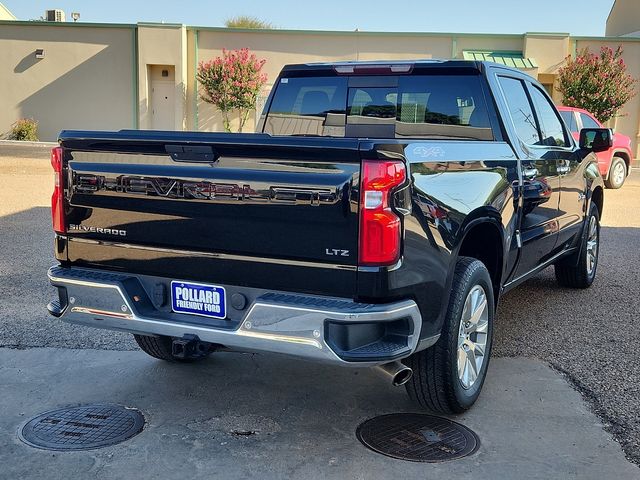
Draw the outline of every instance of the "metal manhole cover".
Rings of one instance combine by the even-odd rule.
[[[476,434],[466,427],[448,419],[429,415],[400,413],[380,416],[366,421],[359,426],[356,432],[357,438],[367,447],[374,451],[393,458],[412,461],[434,463],[456,459],[475,453],[480,443]]]
[[[93,404],[89,405],[60,409],[44,413],[30,420],[19,432],[19,436],[22,441],[34,447],[51,450],[86,450],[99,448],[116,444],[124,441],[136,435],[142,431],[145,422],[143,414],[137,410],[111,404]]]

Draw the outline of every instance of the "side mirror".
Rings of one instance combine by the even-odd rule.
[[[579,145],[581,149],[583,149],[595,152],[601,152],[610,149],[613,145],[613,133],[611,129],[605,128],[583,128],[580,132]]]

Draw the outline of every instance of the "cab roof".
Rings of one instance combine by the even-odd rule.
[[[285,65],[281,73],[296,73],[311,72],[315,73],[344,75],[353,74],[373,75],[378,74],[405,74],[416,73],[433,70],[444,71],[451,70],[451,73],[483,73],[489,65],[518,72],[518,69],[487,61],[447,59],[416,59],[414,60],[390,60],[356,61],[323,62]]]

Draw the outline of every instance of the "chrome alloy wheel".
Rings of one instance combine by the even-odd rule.
[[[588,236],[586,246],[586,252],[587,256],[586,261],[587,273],[589,276],[593,275],[597,264],[598,254],[598,247],[599,235],[596,217],[591,216],[588,229]]]
[[[476,285],[471,289],[466,298],[459,327],[457,355],[457,367],[458,377],[464,389],[470,389],[476,381],[485,360],[485,353],[487,345],[488,333],[489,309],[486,293],[482,286]]]
[[[617,162],[614,168],[612,173],[613,179],[616,185],[620,185],[624,182],[625,178],[626,171],[625,166],[622,162]]]

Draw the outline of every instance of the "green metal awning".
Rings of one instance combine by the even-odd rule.
[[[469,50],[463,51],[464,60],[489,61],[499,63],[504,65],[521,69],[534,69],[539,67],[533,58],[525,58],[522,52],[516,51],[491,51]]]

